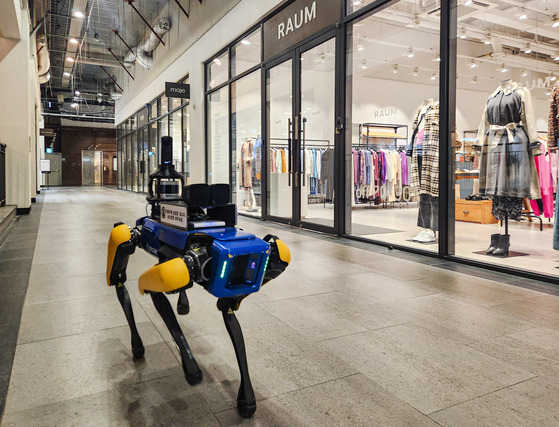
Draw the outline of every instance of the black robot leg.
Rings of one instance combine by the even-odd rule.
[[[196,385],[202,381],[202,373],[193,355],[185,337],[177,321],[172,308],[167,298],[163,293],[155,292],[150,292],[152,300],[158,312],[164,321],[179,349],[181,356],[183,368],[187,382],[191,385]]]
[[[124,312],[131,331],[131,336],[132,350],[134,358],[140,358],[144,355],[145,351],[143,344],[137,329],[135,321],[132,307],[130,298],[127,290],[124,284],[119,284],[115,286],[117,295]]]
[[[222,313],[225,325],[234,347],[241,376],[241,381],[237,399],[237,407],[239,414],[243,417],[250,417],[256,412],[256,404],[255,397],[250,378],[248,368],[245,345],[241,327],[234,313],[234,309],[238,307],[238,300],[231,298],[220,298],[217,304],[218,308]]]

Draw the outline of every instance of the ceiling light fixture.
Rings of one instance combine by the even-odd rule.
[[[241,43],[244,45],[248,45],[247,46],[251,44],[250,41],[249,41],[245,39],[243,39],[242,41],[241,39]]]
[[[524,53],[528,54],[532,53],[532,51],[530,43],[527,43],[525,46]]]
[[[480,66],[480,64],[474,60],[472,58],[470,61],[470,68],[476,68]]]
[[[526,70],[521,70],[521,75],[522,77],[526,77],[528,75],[528,71]]]
[[[70,62],[74,62],[74,58],[72,57],[68,57],[67,56],[66,61]]]
[[[78,90],[76,90],[75,93],[76,96],[79,96],[80,95],[80,91]]]
[[[69,72],[65,71],[63,74],[64,76],[69,77],[71,74]]]
[[[552,82],[557,80],[557,76],[551,73],[550,72],[549,78],[551,82],[552,80]]]
[[[419,74],[419,72],[418,67],[414,67],[414,68],[411,74],[414,76],[418,76]]]
[[[393,72],[391,73],[397,74],[398,72],[398,64],[394,64],[392,67],[391,71]]]
[[[439,62],[441,61],[440,54],[437,53],[436,57],[434,57],[436,58],[431,61],[435,62]]]
[[[73,102],[70,106],[73,108],[77,108],[78,106],[79,105],[75,102]]]
[[[72,15],[76,18],[81,19],[82,19],[86,16],[79,10],[75,10]]]
[[[552,19],[552,27],[555,28],[559,27],[559,19],[557,15],[555,15],[557,14],[553,15],[551,19]]]
[[[459,38],[462,39],[466,39],[467,37],[466,31],[464,27],[462,27],[459,31]]]
[[[464,2],[464,6],[469,6],[473,4],[473,0],[467,0]]]
[[[486,34],[482,40],[485,45],[490,45],[491,43],[491,37],[490,33],[486,33]]]
[[[219,58],[214,58],[213,62],[219,66],[221,65],[221,62]]]
[[[435,80],[437,79],[437,75],[435,71],[430,78],[431,80]]]
[[[78,44],[78,40],[75,38],[71,38],[70,37],[69,42],[73,44]]]
[[[410,47],[408,51],[407,57],[408,56],[410,58],[414,57],[414,53],[413,48]]]
[[[526,20],[528,17],[526,13],[526,10],[523,8],[521,8],[521,13],[518,18],[520,20]]]
[[[554,59],[555,61],[559,61],[559,51],[557,54],[556,52]]]
[[[364,50],[364,46],[361,44],[360,43],[357,47],[358,52],[359,51],[363,51]]]
[[[470,82],[470,83],[474,84],[478,82],[478,77],[476,76],[474,76]]]
[[[361,5],[361,1],[352,1],[351,5],[353,6],[357,6]]]
[[[510,70],[505,66],[504,62],[501,67],[502,68],[500,68],[497,70],[503,73],[507,72]]]
[[[362,69],[368,69],[368,67],[365,60],[363,60],[361,66]]]

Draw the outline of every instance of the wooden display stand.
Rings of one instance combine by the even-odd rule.
[[[491,224],[499,222],[493,216],[491,212],[492,210],[492,201],[490,200],[471,201],[463,199],[455,200],[455,220],[458,221],[471,222],[483,224]]]

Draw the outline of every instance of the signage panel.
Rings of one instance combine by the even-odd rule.
[[[340,5],[339,0],[298,0],[291,4],[264,23],[263,29],[264,37],[264,60],[268,59],[276,54],[281,52],[330,25],[340,20],[341,16]]]
[[[51,160],[49,159],[41,159],[40,163],[41,171],[42,172],[51,172]]]
[[[190,85],[181,83],[165,82],[165,96],[169,98],[175,98],[190,99]]]
[[[53,137],[54,137],[54,128],[41,128],[40,131],[40,136]]]
[[[138,123],[137,127],[139,128],[148,124],[148,108],[146,107],[141,110],[138,113],[137,123]]]

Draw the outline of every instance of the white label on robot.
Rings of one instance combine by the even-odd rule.
[[[162,223],[184,229],[187,229],[187,210],[186,206],[180,206],[168,204],[161,203],[160,208],[161,208],[160,219]]]

